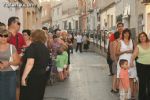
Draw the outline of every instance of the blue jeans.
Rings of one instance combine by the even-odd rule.
[[[15,71],[11,71],[1,72],[0,70],[0,100],[16,100],[16,72]]]

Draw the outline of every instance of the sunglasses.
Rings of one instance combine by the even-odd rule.
[[[9,35],[4,35],[0,34],[0,38],[1,37],[7,38],[8,36]]]

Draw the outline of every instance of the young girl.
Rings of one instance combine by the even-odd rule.
[[[128,60],[124,59],[120,59],[119,63],[120,67],[120,71],[119,78],[120,76],[119,86],[120,96],[120,100],[127,100],[128,91],[130,87],[129,86],[129,81],[128,68]]]
[[[65,55],[67,54],[65,50],[64,52],[64,46],[63,45],[59,48],[58,53],[58,54],[56,58],[56,62],[57,72],[58,70],[60,80],[64,80],[65,77],[63,71],[64,67],[66,63],[66,59],[67,61],[68,56]]]

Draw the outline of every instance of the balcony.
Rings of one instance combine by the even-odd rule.
[[[149,4],[150,4],[150,0],[143,0],[142,3],[146,5]]]

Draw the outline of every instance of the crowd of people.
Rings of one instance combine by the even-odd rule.
[[[57,69],[59,80],[63,81],[69,77],[70,53],[73,53],[73,43],[74,39],[73,35],[67,33],[67,31],[63,31],[56,29],[53,33],[49,33],[47,27],[44,27],[40,29],[32,30],[26,29],[19,33],[20,28],[21,24],[18,17],[10,17],[8,20],[8,28],[4,23],[0,22],[0,100],[43,100],[46,85],[49,75],[51,69],[50,66],[53,60]],[[138,93],[138,100],[150,100],[150,60],[149,62],[150,54],[150,42],[146,33],[144,32],[139,33],[137,38],[137,42],[132,39],[132,34],[130,29],[124,27],[124,23],[118,23],[116,32],[110,35],[109,40],[107,59],[112,77],[112,88],[111,93],[120,93],[120,100],[128,100],[126,99],[136,100],[136,96]],[[79,49],[82,53],[82,43],[86,52],[89,48],[90,43],[88,35],[82,36],[81,34],[77,34],[76,38],[77,42],[76,53]]]
[[[117,30],[116,32],[111,34],[109,38],[109,43],[107,57],[107,61],[109,65],[110,73],[110,74],[112,77],[112,88],[111,92],[114,93],[119,93],[120,95],[120,100],[136,100],[136,96],[138,93],[138,100],[150,100],[150,63],[148,58],[150,58],[150,42],[146,33],[144,32],[139,33],[137,39],[137,41],[132,39],[132,34],[130,29],[126,28],[124,28],[124,24],[120,22],[117,25]]]
[[[18,17],[10,17],[8,20],[8,28],[4,23],[0,22],[0,100],[43,100],[45,88],[49,77],[50,70],[51,70],[50,66],[53,60],[55,63],[55,65],[57,69],[59,81],[63,81],[69,77],[70,55],[70,51],[72,48],[73,42],[71,36],[66,32],[68,31],[62,31],[58,29],[56,29],[53,33],[49,33],[47,27],[44,27],[40,29],[31,30],[27,29],[24,29],[21,34],[19,32],[21,24]]]

